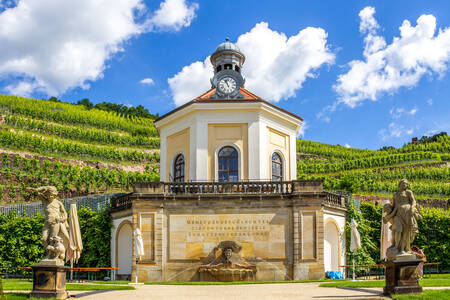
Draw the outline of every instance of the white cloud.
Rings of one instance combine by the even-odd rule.
[[[193,4],[184,11],[185,1],[165,0],[151,19],[147,18],[145,6],[143,0],[117,0],[113,1],[103,0],[61,0],[20,0],[15,7],[5,9],[0,15],[0,76],[13,78],[16,82],[4,88],[8,93],[28,95],[37,90],[50,95],[59,95],[69,89],[77,87],[88,88],[89,83],[103,77],[103,72],[107,66],[105,62],[115,54],[123,50],[123,45],[133,37],[149,31],[149,21],[154,29],[170,29],[178,30],[184,26],[188,26],[193,18],[192,9],[197,6]]]
[[[450,59],[450,28],[440,29],[436,34],[436,18],[432,15],[421,15],[417,20],[417,24],[414,28],[407,19],[400,27],[400,37],[395,37],[390,45],[386,45],[385,39],[377,34],[378,24],[374,18],[375,8],[367,7],[359,13],[361,19],[360,30],[366,36],[364,40],[364,60],[354,60],[349,63],[350,70],[346,73],[339,76],[334,88],[339,96],[338,102],[345,103],[352,108],[366,99],[377,101],[383,93],[392,93],[403,87],[414,87],[423,75],[436,73],[441,76],[447,69],[447,65]]]
[[[392,118],[397,119],[398,119],[406,115],[414,116],[418,111],[418,109],[419,108],[415,107],[409,110],[404,109],[406,108],[400,107],[396,107],[398,108],[393,107],[390,111]]]
[[[275,102],[295,96],[297,90],[301,88],[304,81],[309,77],[316,77],[313,71],[325,64],[333,64],[335,56],[328,48],[327,41],[327,34],[323,29],[310,27],[304,29],[289,38],[284,34],[270,29],[268,23],[262,22],[255,25],[250,31],[239,36],[236,44],[246,56],[246,61],[242,70],[243,74],[246,79],[246,88],[262,97]],[[213,75],[212,67],[208,57],[203,61],[198,61],[186,66],[178,73],[168,80],[174,100],[177,106],[191,100],[211,87],[209,80]]]
[[[310,128],[309,127],[308,123],[304,120],[302,123],[300,128],[297,134],[297,137],[300,138],[304,137],[306,129]]]
[[[21,0],[15,7],[7,9],[0,14],[0,75],[21,78],[13,86],[7,87],[8,91],[16,93],[23,92],[28,94],[35,89],[39,89],[50,95],[57,95],[71,88],[79,86],[87,89],[89,82],[102,78],[105,67],[105,61],[114,54],[122,50],[122,44],[133,36],[142,32],[142,27],[135,21],[135,15],[144,7],[140,0],[97,1],[85,0],[68,0],[64,1],[52,0],[35,1],[31,0]]]
[[[407,135],[411,136],[414,132],[415,131],[411,128],[407,129],[402,125],[397,123],[391,122],[388,127],[387,129],[383,129],[379,131],[379,133],[382,138],[382,140],[386,140],[394,138],[398,138]]]
[[[192,21],[196,15],[195,13],[199,6],[196,2],[188,5],[185,0],[166,0],[161,3],[159,8],[149,20],[146,24],[147,28],[152,31],[178,31],[184,27],[189,27]]]
[[[20,81],[20,82],[6,86],[4,89],[10,94],[13,95],[29,97],[33,91],[39,88],[39,85],[34,82],[24,81]]]
[[[171,78],[168,79],[169,86],[176,106],[179,106],[191,100],[195,97],[206,91],[210,88],[210,79],[213,75],[212,67],[209,61],[209,56],[202,62],[198,61],[186,66],[178,73]]]
[[[409,111],[408,112],[409,115],[415,115],[417,113],[418,109],[416,108],[414,108]]]
[[[426,101],[429,106],[433,105],[433,99],[430,98],[426,100]]]
[[[145,78],[141,80],[140,79],[140,83],[144,85],[152,85],[154,84],[154,80],[151,78]]]
[[[352,148],[351,147],[347,142],[344,146],[344,147],[348,148]]]

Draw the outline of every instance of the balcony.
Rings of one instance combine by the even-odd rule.
[[[235,196],[256,195],[272,196],[282,195],[287,196],[295,194],[312,195],[320,195],[323,199],[323,204],[334,207],[345,208],[345,197],[334,193],[324,192],[321,180],[298,180],[294,181],[251,181],[229,182],[182,182],[178,183],[172,182],[143,182],[134,184],[134,193],[129,194],[118,197],[112,200],[111,205],[112,211],[132,208],[132,199],[144,195],[151,195],[159,197],[196,196],[200,195],[208,197],[212,197],[222,195],[237,195]]]
[[[322,181],[318,180],[300,180],[296,181],[251,181],[229,182],[178,182],[150,182],[136,183],[134,186],[134,193],[153,194],[171,195],[200,194],[291,194],[296,191],[323,192]]]

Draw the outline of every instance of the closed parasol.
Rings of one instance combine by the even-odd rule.
[[[350,251],[353,252],[361,248],[360,234],[359,233],[357,229],[358,225],[356,221],[353,218],[351,221],[351,238]]]
[[[71,203],[70,206],[69,234],[69,244],[66,250],[66,261],[71,261],[71,267],[73,267],[73,262],[78,263],[79,258],[80,258],[83,247],[81,234],[78,217],[77,212],[77,207],[75,203]],[[71,271],[71,280],[73,275]]]
[[[352,253],[353,269],[353,273],[352,278],[353,276],[353,281],[355,281],[355,263],[354,254],[357,250],[361,248],[360,234],[359,233],[357,229],[358,225],[356,221],[353,218],[351,221],[351,237],[350,250]]]

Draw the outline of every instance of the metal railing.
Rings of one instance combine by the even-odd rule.
[[[278,182],[268,181],[266,182],[229,182],[225,183],[221,182],[198,182],[192,183],[188,182],[184,183],[164,183],[164,194],[172,195],[181,194],[223,194],[230,193],[237,194],[235,193],[244,194],[287,194],[292,193],[294,189],[292,181],[286,182]]]
[[[226,182],[207,181],[201,182],[142,182],[134,184],[134,190],[136,193],[169,195],[190,194],[225,194],[229,193],[236,194],[290,194],[297,191],[310,192],[322,192],[322,180],[305,180],[283,181],[255,181]]]
[[[163,199],[167,196],[190,196],[205,195],[205,196],[226,195],[289,195],[295,192],[306,193],[316,193],[324,197],[324,204],[334,206],[345,208],[345,197],[339,194],[324,192],[322,188],[322,181],[318,180],[298,180],[294,181],[283,181],[279,182],[273,181],[253,181],[231,182],[157,182],[143,182],[134,184],[134,193],[127,194],[111,199],[111,211],[117,211],[125,209],[130,209],[132,206],[132,199],[136,198],[140,198],[147,194],[153,198]]]
[[[124,195],[118,196],[111,199],[111,212],[117,211],[125,209],[128,209],[132,207],[132,202],[130,196],[132,194],[126,194]]]

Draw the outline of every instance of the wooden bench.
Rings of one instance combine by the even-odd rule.
[[[0,276],[5,278],[6,280],[8,277],[8,272],[10,264],[9,262],[5,264],[7,265],[6,266],[2,265],[1,267],[0,265]]]
[[[379,280],[383,275],[384,277],[384,271],[385,265],[383,264],[376,264],[374,265],[356,265],[353,267],[358,268],[367,269],[367,271],[365,275],[364,276],[366,279],[371,276],[376,276]],[[436,262],[432,263],[425,263],[424,266],[424,277],[425,275],[426,274],[438,274],[439,272],[439,266],[442,262]],[[352,271],[353,265],[343,265],[339,267],[347,268],[346,269],[346,276],[347,278],[351,277],[351,273]],[[376,270],[375,274],[371,272],[372,268]],[[426,267],[430,267],[431,268],[426,268]],[[435,267],[434,271],[433,267]]]

